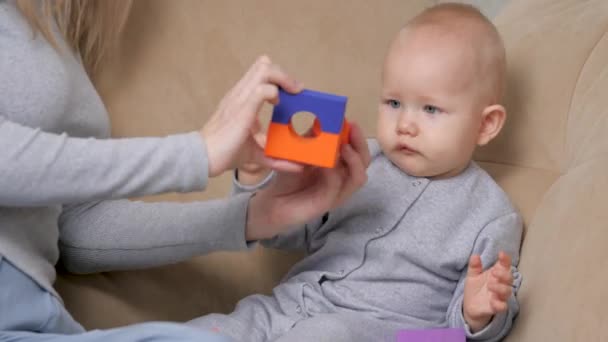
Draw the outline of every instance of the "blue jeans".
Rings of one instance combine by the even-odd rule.
[[[188,341],[213,342],[228,341],[228,339],[214,333],[180,324],[155,322],[138,324],[114,329],[86,331],[79,323],[74,320],[57,298],[44,289],[0,255],[0,341],[4,342],[29,341],[69,341],[87,342],[92,341],[113,341],[117,342],[136,341]]]

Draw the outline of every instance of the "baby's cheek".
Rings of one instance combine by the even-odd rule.
[[[444,142],[445,146],[449,149],[449,151],[458,162],[463,163],[468,163],[472,156],[474,150],[476,146],[475,142],[469,137],[457,136],[452,136],[451,138]]]
[[[395,138],[394,134],[391,134],[390,128],[386,128],[389,126],[383,126],[379,124],[377,129],[376,138],[377,139],[380,146],[385,152],[389,149],[390,149],[390,145],[394,143]]]
[[[377,120],[377,131],[378,135],[390,132],[390,131],[394,131],[395,125],[395,120],[392,120],[388,114],[384,113],[380,113]]]

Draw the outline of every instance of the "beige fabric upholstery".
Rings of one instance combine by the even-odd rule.
[[[524,281],[520,296],[522,311],[509,341],[606,341],[608,294],[606,282],[608,231],[608,194],[608,95],[608,38],[608,2],[601,0],[511,0],[495,20],[505,39],[509,60],[509,84],[506,101],[510,117],[504,131],[494,143],[478,152],[476,157],[507,191],[525,216],[526,228],[521,265]],[[118,57],[107,66],[107,72],[97,83],[112,116],[115,136],[156,135],[199,129],[224,94],[259,54],[267,53],[311,88],[348,95],[348,117],[359,122],[370,136],[374,134],[381,62],[388,42],[406,20],[432,1],[313,0],[304,2],[269,0],[248,1],[138,0]],[[253,292],[268,292],[299,255],[260,249],[252,253],[216,253],[179,264],[151,270],[82,276],[60,274],[57,285],[68,307],[87,328],[103,328],[147,320],[186,320],[208,312],[229,312],[238,299]],[[228,175],[213,180],[205,194],[155,196],[152,200],[195,200],[225,196],[231,184]]]
[[[524,167],[529,170],[540,170],[535,189],[543,190],[541,201],[536,203],[536,207],[528,218],[528,227],[522,250],[521,270],[525,278],[519,298],[523,309],[509,341],[608,341],[607,325],[608,317],[605,308],[608,303],[607,275],[608,211],[608,98],[605,94],[608,87],[608,1],[550,0],[534,1],[514,1],[496,20],[506,40],[511,78],[507,103],[512,113],[507,129],[496,144],[479,154],[480,158]],[[509,190],[520,206],[518,199],[524,192],[538,192],[518,186]]]

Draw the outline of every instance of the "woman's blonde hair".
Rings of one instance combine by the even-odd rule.
[[[101,60],[118,41],[119,36],[127,20],[132,4],[132,0],[17,0],[17,5],[32,27],[34,34],[41,33],[58,51],[60,49],[53,31],[55,23],[64,37],[67,43],[74,51],[79,53],[86,68],[90,75],[94,74]]]

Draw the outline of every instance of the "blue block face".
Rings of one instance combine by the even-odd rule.
[[[347,100],[347,97],[309,90],[304,90],[300,93],[295,95],[279,90],[279,104],[273,108],[272,122],[289,125],[293,115],[299,112],[309,112],[315,115],[320,122],[322,131],[327,133],[340,134],[343,125]]]

